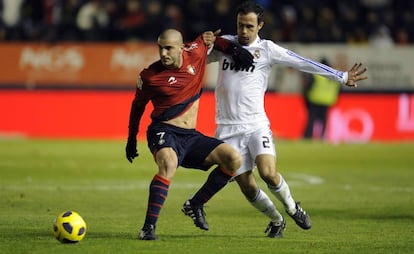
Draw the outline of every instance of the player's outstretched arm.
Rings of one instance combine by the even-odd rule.
[[[348,79],[346,83],[344,83],[348,86],[353,87],[357,87],[357,82],[361,80],[364,80],[368,78],[369,77],[365,75],[361,76],[367,71],[367,68],[366,67],[362,67],[362,63],[355,63],[352,68],[348,71]]]
[[[231,56],[235,63],[236,67],[236,69],[244,68],[246,69],[250,67],[253,63],[254,62],[254,58],[252,54],[246,49],[239,45],[228,40],[218,36],[220,34],[221,30],[219,29],[212,34],[215,38],[214,48],[222,52]]]

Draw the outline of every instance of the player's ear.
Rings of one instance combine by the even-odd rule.
[[[258,25],[258,30],[261,30],[262,29],[264,25],[264,21],[261,21]]]

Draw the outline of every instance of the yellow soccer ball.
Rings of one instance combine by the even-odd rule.
[[[53,234],[57,240],[63,243],[76,243],[80,241],[85,237],[87,228],[86,223],[82,217],[76,212],[72,211],[67,211],[58,215],[55,219],[53,223]]]

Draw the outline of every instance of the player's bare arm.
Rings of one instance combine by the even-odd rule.
[[[189,129],[193,129],[196,127],[197,117],[199,105],[199,100],[196,100],[185,113],[182,114],[176,117],[164,122],[181,128]]]
[[[361,75],[364,74],[367,70],[366,66],[362,68],[362,64],[360,63],[355,63],[352,68],[348,71],[348,79],[346,83],[347,86],[353,87],[357,87],[357,82],[361,80],[364,80],[368,78],[366,75]]]

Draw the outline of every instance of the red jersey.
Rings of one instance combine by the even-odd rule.
[[[198,98],[201,92],[203,77],[204,76],[208,49],[200,35],[195,41],[186,44],[182,54],[183,58],[182,66],[178,69],[168,69],[163,66],[160,59],[152,64],[140,73],[140,77],[142,81],[142,88],[137,88],[131,111],[129,125],[129,130],[132,135],[137,133],[140,120],[148,102],[151,101],[154,108],[151,114],[151,119],[164,121],[174,118],[186,111],[191,103]]]

